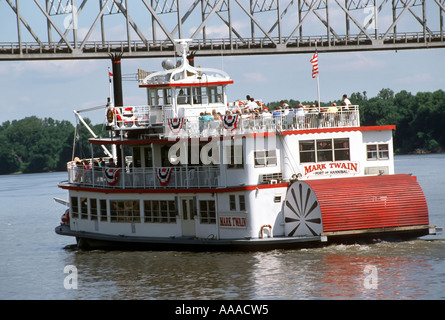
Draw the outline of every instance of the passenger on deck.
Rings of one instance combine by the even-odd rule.
[[[333,103],[332,106],[328,107],[327,112],[330,113],[337,113],[338,109],[336,103]]]
[[[83,159],[82,161],[83,163],[84,169],[91,169],[91,165],[87,159]]]
[[[112,158],[109,158],[108,162],[107,167],[112,167],[110,168],[115,167],[116,167]]]
[[[217,113],[216,109],[213,109],[212,112],[213,120],[220,120],[220,115],[221,114]]]
[[[283,100],[281,100],[280,103],[281,107],[284,109],[289,107],[289,105]]]
[[[344,109],[347,110],[348,110],[350,105],[352,104],[350,100],[347,98],[347,94],[344,94],[342,100],[342,106],[344,106]]]
[[[275,107],[272,115],[273,115],[274,118],[281,118],[282,114],[281,109],[280,107]]]
[[[243,104],[239,106],[243,109],[241,110],[247,109],[249,108],[249,104],[251,99],[250,95],[246,95],[246,102],[239,101],[241,102],[239,103]]]
[[[247,104],[248,105],[248,109],[252,111],[256,108],[258,108],[258,104],[255,102],[254,98],[250,98],[250,102],[249,100]]]
[[[298,125],[298,129],[299,128],[303,127],[305,118],[305,112],[304,108],[302,104],[300,104],[296,106],[296,111],[295,109],[296,117],[296,121]]]
[[[81,180],[83,172],[82,163],[78,157],[75,157],[74,160],[75,166],[73,167],[74,171],[74,182],[81,182]]]

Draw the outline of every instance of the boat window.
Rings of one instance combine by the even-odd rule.
[[[110,222],[140,222],[140,208],[138,200],[110,200]]]
[[[213,200],[201,200],[199,201],[200,219],[200,223],[215,224],[216,224],[216,218],[215,201]]]
[[[180,104],[191,104],[190,93],[190,88],[178,88],[176,89],[177,103]]]
[[[239,195],[239,201],[240,211],[245,211],[246,209],[245,200],[245,196],[243,195]]]
[[[134,147],[132,148],[133,154],[132,160],[133,162],[133,167],[138,167],[138,168],[142,166],[141,148],[139,147]]]
[[[90,205],[90,212],[91,220],[98,220],[97,202],[97,199],[93,198],[91,198],[89,199]]]
[[[379,154],[378,152],[379,158],[380,159],[385,159],[385,160],[389,159],[389,151],[388,144],[379,144],[378,146]]]
[[[367,145],[367,159],[370,160],[377,160],[377,145]]]
[[[178,212],[175,200],[144,200],[144,222],[149,223],[176,223],[176,216]]]
[[[208,104],[208,100],[207,89],[206,87],[197,87],[192,89],[193,95],[193,104]]]
[[[80,218],[83,219],[88,219],[88,207],[87,198],[80,198]]]
[[[335,161],[348,161],[350,160],[350,156],[349,139],[347,138],[345,139],[334,139],[334,155]]]
[[[389,158],[389,148],[388,144],[374,144],[370,145],[367,145],[367,159],[370,160],[388,160]]]
[[[78,202],[78,198],[76,197],[71,197],[71,210],[70,214],[72,218],[78,218],[79,211]]]
[[[229,207],[231,211],[236,211],[236,200],[235,195],[229,195]]]
[[[323,139],[321,140],[317,140],[317,162],[320,162],[333,161],[332,152],[332,139]]]
[[[313,140],[309,140],[307,141],[301,141],[299,142],[300,156],[300,161],[301,163],[312,162],[316,162],[315,155],[315,141]]]
[[[170,88],[166,88],[168,89],[163,89],[164,103],[167,105],[171,105],[172,103],[172,93]]]
[[[162,102],[160,104],[160,98],[162,100],[162,90],[156,89],[148,89],[148,100],[149,105],[154,106],[156,106],[162,104]]]
[[[255,167],[268,167],[275,166],[277,165],[277,161],[276,150],[266,150],[262,151],[255,151],[254,153],[254,157]]]
[[[337,161],[341,161],[350,160],[350,151],[349,138],[341,138],[339,139],[331,139],[309,140],[301,141],[299,142],[300,156],[300,163],[316,162]]]
[[[208,89],[208,103],[218,103],[222,102],[222,86],[209,86]]]
[[[153,165],[153,152],[152,147],[145,147],[144,150],[144,154],[145,160],[144,158],[145,166],[146,167],[152,167]]]
[[[103,199],[101,199],[100,202],[100,221],[107,221],[107,200]]]
[[[154,88],[149,88],[148,91],[148,101],[149,105],[154,106],[160,106],[168,104],[172,104],[171,99],[171,89],[167,88],[168,89]]]

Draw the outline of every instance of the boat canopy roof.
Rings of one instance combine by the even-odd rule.
[[[218,69],[197,67],[190,65],[187,55],[188,51],[188,39],[178,40],[177,47],[182,56],[181,60],[176,63],[171,60],[164,60],[162,64],[164,70],[162,71],[152,73],[144,72],[139,72],[139,87],[164,87],[197,86],[220,85],[231,84],[234,82],[227,73]]]

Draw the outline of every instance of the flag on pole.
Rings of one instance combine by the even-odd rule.
[[[112,77],[113,79],[113,74],[110,70],[110,67],[108,67],[108,72],[110,83],[111,81]]]
[[[318,73],[319,75],[318,62],[318,55],[317,51],[316,51],[313,56],[311,60],[309,61],[311,62],[313,67],[312,70],[312,78],[315,78]]]

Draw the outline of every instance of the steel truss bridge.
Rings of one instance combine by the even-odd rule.
[[[0,60],[75,59],[109,58],[112,53],[123,53],[125,58],[157,57],[171,57],[175,50],[174,39],[191,39],[191,48],[198,56],[300,53],[314,52],[315,42],[320,52],[416,49],[445,47],[443,17],[445,10],[445,0],[244,0],[21,0],[0,0]]]

